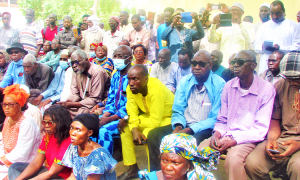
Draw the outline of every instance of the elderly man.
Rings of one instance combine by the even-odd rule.
[[[290,52],[281,60],[280,65],[281,73],[287,78],[278,81],[275,85],[276,93],[275,101],[272,115],[270,128],[266,140],[259,144],[257,146],[248,156],[246,160],[246,171],[249,177],[253,180],[270,180],[269,171],[272,169],[285,167],[287,166],[288,179],[295,180],[300,180],[299,162],[300,154],[300,141],[299,116],[300,108],[299,104],[300,98],[299,92],[300,86],[300,74],[299,68],[300,56],[299,52]]]
[[[130,47],[132,47],[138,44],[141,44],[147,48],[148,48],[149,44],[150,36],[150,32],[146,30],[146,29],[142,27],[141,19],[139,15],[136,14],[132,16],[131,19],[132,26],[134,29],[129,32],[126,36],[125,39],[127,39],[130,43]]]
[[[261,4],[261,5],[259,9],[259,16],[261,21],[254,25],[255,33],[256,33],[261,25],[266,22],[270,20],[270,4],[266,3],[265,3]]]
[[[166,85],[168,89],[175,93],[176,89],[179,84],[180,80],[185,76],[191,73],[191,61],[193,57],[193,55],[192,51],[184,49],[181,49],[178,53],[178,64],[174,65],[171,70],[168,80]]]
[[[268,61],[268,70],[265,71],[259,75],[259,77],[273,84],[273,85],[278,81],[281,79],[285,78],[284,77],[280,72],[280,70],[279,66],[280,62],[284,56],[284,53],[282,51],[276,50],[278,51],[275,51],[269,56]]]
[[[43,39],[41,31],[41,28],[35,22],[35,13],[33,9],[27,9],[26,12],[26,17],[27,23],[23,26],[22,27],[19,33],[20,43],[23,44],[25,50],[36,57],[38,57],[39,52],[41,49],[43,43]]]
[[[46,105],[50,103],[54,103],[60,101],[61,97],[61,93],[65,85],[65,82],[72,81],[71,76],[68,76],[69,77],[68,80],[66,75],[65,77],[65,73],[66,74],[68,70],[72,72],[71,68],[69,68],[68,58],[69,60],[68,54],[69,50],[65,49],[64,49],[61,54],[60,60],[59,62],[60,66],[58,66],[57,70],[55,73],[55,75],[48,88],[36,98],[32,101],[32,104],[38,106],[39,106],[40,109]]]
[[[43,59],[38,62],[46,65],[47,65],[52,68],[54,72],[55,72],[58,66],[59,66],[59,62],[61,54],[61,48],[60,50],[61,45],[59,41],[60,40],[54,39],[53,38],[51,45],[52,51],[48,52]]]
[[[61,31],[56,34],[55,39],[59,40],[59,41],[61,44],[61,49],[65,49],[70,45],[75,45],[77,44],[77,40],[74,36],[73,32],[71,28],[73,26],[72,22],[72,18],[68,15],[66,15],[65,17],[64,15],[63,22],[64,30]]]
[[[253,42],[255,37],[255,33],[254,31],[253,24],[246,22],[242,22],[242,17],[244,13],[244,7],[241,3],[235,2],[231,7],[229,12],[227,5],[222,4],[222,12],[231,13],[232,15],[232,26],[228,27],[220,27],[216,30],[217,24],[220,24],[220,15],[218,15],[213,18],[212,25],[208,33],[208,41],[212,43],[221,42],[220,47],[220,51],[223,52],[223,59],[227,60],[222,62],[222,66],[228,67],[228,60],[231,55],[238,52],[242,50],[249,49]]]
[[[48,66],[43,64],[37,63],[36,59],[33,55],[29,54],[24,57],[23,61],[23,65],[25,74],[24,78],[25,80],[25,85],[29,87],[30,91],[30,95],[29,100],[30,103],[43,92],[45,91],[51,82],[54,77],[54,73],[52,69]]]
[[[169,49],[162,49],[158,54],[158,62],[157,62],[152,66],[150,74],[150,77],[158,78],[162,83],[166,85],[168,81],[170,74],[171,71],[173,66],[178,65],[174,62],[170,62],[171,57],[171,53]]]
[[[131,67],[131,62],[133,58],[131,48],[127,46],[119,46],[115,51],[113,55],[113,59],[115,67],[117,70],[112,77],[108,97],[102,117],[100,117],[99,142],[100,145],[108,150],[113,155],[113,136],[119,136],[120,132],[117,128],[120,120],[127,116],[126,106],[127,102],[127,99],[124,92],[125,92],[128,85],[127,73]]]
[[[6,12],[2,13],[2,19],[3,25],[4,26],[0,27],[0,50],[5,50],[10,47],[11,47],[14,42],[18,42],[19,40],[19,33],[17,29],[13,28],[10,25],[11,19],[11,15],[9,12]]]
[[[197,30],[192,29],[188,29],[184,27],[184,23],[181,22],[181,17],[180,12],[176,11],[173,15],[173,21],[166,30],[162,33],[161,38],[163,40],[167,41],[168,43],[168,48],[170,49],[171,53],[171,62],[175,62],[178,63],[178,52],[179,52],[181,48],[186,49],[193,51],[193,46],[192,42],[196,40],[202,39],[204,36],[204,30],[199,19],[199,16],[194,12],[190,13],[194,20]]]
[[[78,114],[85,113],[89,113],[89,110],[93,107],[98,103],[106,98],[110,84],[110,80],[106,72],[102,67],[95,64],[90,63],[85,52],[82,50],[77,50],[72,53],[71,59],[71,63],[73,70],[75,74],[73,74],[71,89],[71,93],[68,98],[66,102],[59,102],[57,103],[67,107],[72,117],[74,117]]]
[[[22,44],[18,42],[14,42],[11,47],[6,50],[8,54],[9,54],[12,61],[9,65],[8,67],[5,75],[0,83],[0,87],[3,88],[4,88],[13,84],[24,84],[24,75],[23,60],[24,56],[28,53],[26,50],[25,51]]]
[[[211,55],[206,50],[201,50],[195,54],[194,58],[191,62],[192,68],[192,74],[188,75],[181,80],[176,92],[172,112],[171,125],[156,128],[150,131],[148,136],[148,140],[150,163],[150,171],[160,170],[160,160],[156,157],[159,157],[159,148],[162,138],[166,135],[173,133],[184,133],[192,135],[197,139],[198,144],[211,136],[212,132],[221,104],[221,95],[225,82],[220,76],[214,74],[211,70],[213,65]]]
[[[157,31],[157,41],[159,48],[159,50],[163,50],[161,49],[166,48],[168,47],[165,45],[163,46],[162,40],[161,37],[162,33],[167,29],[172,22],[172,16],[174,12],[174,8],[170,7],[168,7],[164,9],[164,21],[165,23],[158,26]]]
[[[45,27],[42,31],[43,32],[41,32],[45,43],[46,40],[47,41],[52,41],[60,30],[62,29],[57,26],[56,27],[57,15],[54,13],[53,13],[48,16],[49,20],[49,26]]]
[[[218,151],[222,154],[227,154],[225,161],[225,170],[228,176],[228,179],[237,180],[247,180],[244,162],[248,154],[256,147],[257,143],[263,141],[268,131],[275,95],[275,90],[273,86],[255,75],[254,76],[254,71],[256,64],[255,54],[249,50],[243,50],[238,52],[232,62],[234,65],[234,72],[237,77],[227,83],[224,87],[221,97],[221,106],[214,129],[212,137],[203,141],[198,148],[201,149],[206,146],[210,146]]]
[[[218,50],[215,50],[211,52],[212,64],[213,62],[212,66],[212,70],[214,74],[216,74],[221,77],[221,76],[223,72],[226,68],[220,64],[223,62],[223,54],[222,52]]]
[[[268,58],[271,53],[275,50],[280,50],[286,53],[290,51],[296,50],[300,50],[300,25],[295,22],[291,20],[285,18],[285,9],[283,3],[280,1],[273,1],[270,6],[271,14],[272,21],[269,21],[261,25],[256,35],[256,39],[254,45],[255,51],[262,54],[261,60],[260,61],[258,73],[261,73],[268,69],[267,62]],[[264,45],[265,41],[272,41],[273,46],[269,46],[265,47]]]
[[[141,145],[147,141],[148,136],[148,132],[154,128],[167,125],[171,123],[172,108],[174,97],[171,91],[169,91],[157,78],[148,77],[148,70],[144,65],[138,64],[130,69],[127,76],[129,85],[126,90],[127,98],[127,103],[126,108],[129,118],[127,124],[123,118],[119,123],[119,130],[121,132],[122,149],[124,165],[126,166],[130,166],[129,170],[117,178],[120,179],[132,179],[138,175],[138,167],[136,163],[136,158],[134,149],[134,145]]]

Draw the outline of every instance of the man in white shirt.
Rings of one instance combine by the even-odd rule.
[[[266,3],[264,3],[260,6],[259,11],[259,16],[261,20],[261,21],[254,25],[254,27],[255,33],[256,33],[261,25],[266,22],[270,20],[270,4]]]

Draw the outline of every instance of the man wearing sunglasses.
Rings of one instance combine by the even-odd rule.
[[[24,84],[24,75],[23,60],[24,56],[28,53],[26,50],[25,51],[22,44],[18,42],[14,42],[11,47],[6,50],[8,54],[9,54],[12,61],[9,65],[5,75],[0,83],[0,87],[3,88],[4,88],[13,84]]]
[[[61,55],[61,44],[58,39],[53,39],[51,43],[51,47],[52,51],[48,52],[42,60],[38,62],[49,66],[53,69],[54,73],[59,65],[59,63]]]
[[[74,72],[72,80],[71,88],[71,92],[68,97],[66,102],[58,102],[56,103],[66,107],[69,111],[72,117],[74,117],[79,114],[84,113],[89,113],[90,109],[91,109],[98,103],[104,100],[107,96],[110,84],[110,79],[106,72],[101,66],[94,64],[90,63],[85,52],[82,50],[77,50],[72,53],[71,60],[71,65]]]
[[[275,88],[269,83],[253,74],[256,67],[256,57],[254,52],[249,50],[244,50],[237,53],[232,63],[236,77],[230,81],[226,83],[221,96],[221,106],[214,129],[212,137],[203,141],[197,149],[200,149],[206,146],[209,146],[217,150],[222,154],[227,154],[225,161],[225,170],[228,176],[228,179],[239,180],[247,180],[247,177],[244,165],[245,160],[248,154],[256,147],[257,143],[263,141],[268,131],[272,112],[275,94]]]
[[[196,53],[191,63],[192,74],[188,75],[181,80],[175,94],[175,97],[172,109],[171,125],[156,128],[149,132],[148,138],[148,142],[150,157],[150,167],[151,171],[158,170],[160,169],[159,153],[159,147],[163,136],[173,133],[184,133],[192,135],[197,139],[198,144],[211,136],[214,125],[215,124],[218,112],[221,106],[221,95],[225,82],[222,78],[211,71],[212,67],[212,59],[210,53],[204,50],[201,50]]]

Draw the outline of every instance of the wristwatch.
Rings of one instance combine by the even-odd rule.
[[[127,123],[128,123],[129,117],[127,115],[123,117],[124,121]]]

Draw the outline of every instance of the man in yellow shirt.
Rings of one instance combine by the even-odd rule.
[[[129,70],[128,75],[128,83],[129,85],[126,90],[127,98],[127,103],[126,107],[127,113],[129,117],[127,124],[124,119],[120,120],[118,128],[121,134],[122,147],[123,159],[125,166],[130,166],[129,170],[117,178],[120,179],[130,179],[138,177],[138,167],[136,163],[136,159],[135,154],[134,145],[141,145],[147,142],[147,138],[148,132],[154,128],[163,126],[171,124],[172,107],[174,99],[173,93],[160,81],[156,78],[149,77],[147,68],[143,65],[138,64],[134,66]]]

